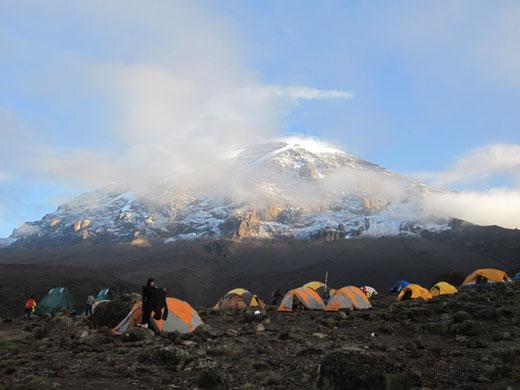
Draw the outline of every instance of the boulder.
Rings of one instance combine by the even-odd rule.
[[[140,341],[142,340],[154,338],[154,333],[152,330],[145,328],[137,327],[133,327],[123,334],[122,333],[121,339],[124,341],[129,342]]]
[[[455,313],[453,317],[453,321],[456,323],[461,323],[467,320],[472,320],[472,318],[471,316],[468,312],[464,311],[459,311]]]
[[[450,333],[457,335],[475,336],[481,333],[480,325],[476,322],[471,320],[466,320],[460,323],[455,323],[451,325],[449,329]]]
[[[121,298],[111,301],[101,303],[97,305],[91,318],[93,327],[106,327],[113,328],[118,325],[120,321],[126,317],[139,297],[134,294],[122,295]]]
[[[239,332],[236,330],[232,329],[228,329],[225,334],[228,336],[233,337],[235,337],[239,335]]]
[[[356,351],[336,351],[326,355],[321,362],[317,384],[317,389],[328,390],[359,389],[381,390],[388,389],[410,389],[418,384],[415,376],[403,373],[384,355],[379,355]]]
[[[245,323],[254,322],[258,321],[258,322],[262,321],[267,318],[266,317],[266,313],[261,310],[254,308],[249,308],[243,311],[243,319]]]
[[[200,372],[197,379],[197,385],[201,388],[206,389],[219,388],[223,388],[223,381],[222,377],[220,373],[217,369],[205,369]]]
[[[176,366],[182,365],[189,361],[193,360],[193,355],[187,350],[182,348],[171,346],[158,349],[144,350],[140,355],[139,353],[137,360],[141,363],[148,363],[165,367],[175,370],[179,367]]]

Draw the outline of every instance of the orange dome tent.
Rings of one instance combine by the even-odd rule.
[[[168,311],[168,315],[166,320],[154,320],[152,317],[150,320],[152,327],[156,332],[177,332],[185,334],[193,332],[199,326],[203,324],[202,320],[196,311],[186,302],[169,296],[166,300]],[[129,314],[113,329],[113,334],[120,335],[137,325],[142,320],[142,303],[137,301],[134,305]]]
[[[466,277],[463,283],[463,286],[469,286],[489,283],[493,283],[510,282],[511,280],[507,273],[503,271],[495,269],[487,268],[489,269],[478,269]]]
[[[303,287],[302,287],[288,291],[282,300],[282,301],[278,309],[279,312],[292,312],[295,306],[300,305],[306,309],[311,310],[324,310],[325,306],[323,301],[319,295],[312,289]]]
[[[419,285],[415,284],[410,284],[401,291],[397,297],[397,301],[406,300],[410,300],[420,299],[427,300],[432,298],[431,293],[425,288]]]
[[[364,292],[357,287],[353,286],[348,286],[337,290],[334,295],[330,298],[328,303],[324,311],[338,311],[344,309],[354,309],[359,310],[368,309],[372,307],[371,303]]]

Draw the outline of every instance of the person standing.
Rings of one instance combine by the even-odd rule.
[[[93,306],[94,305],[96,301],[94,296],[91,294],[90,294],[87,299],[85,314],[88,316],[92,316],[92,312]]]
[[[155,302],[157,293],[157,289],[155,284],[155,280],[153,278],[149,278],[146,284],[142,289],[142,320],[139,326],[146,328],[148,328],[149,323],[151,314],[155,306]]]
[[[154,320],[167,320],[168,316],[167,295],[167,290],[164,288],[156,288],[156,296],[153,310],[154,314]]]
[[[25,313],[26,315],[28,320],[30,320],[31,316],[31,315],[36,309],[37,304],[33,296],[30,296],[25,305]]]
[[[283,295],[280,289],[276,289],[272,294],[272,305],[275,306],[276,306],[281,298],[283,298]]]

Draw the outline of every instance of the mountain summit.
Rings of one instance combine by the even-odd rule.
[[[253,238],[294,237],[300,239],[334,240],[363,235],[385,235],[412,234],[425,230],[442,230],[448,228],[448,221],[425,215],[421,208],[425,197],[444,192],[415,181],[331,146],[312,139],[294,137],[219,154],[212,165],[191,175],[188,179],[171,178],[150,186],[145,190],[133,190],[131,185],[118,183],[78,196],[37,221],[27,223],[16,229],[4,243],[9,245],[38,246],[50,246],[88,241],[95,243],[130,243],[137,246],[146,246],[156,242],[165,242],[223,237],[238,239]]]

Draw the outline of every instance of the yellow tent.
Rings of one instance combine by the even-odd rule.
[[[511,281],[508,275],[503,271],[495,269],[487,268],[489,269],[478,269],[474,271],[474,272],[467,276],[462,285],[468,285],[484,283],[491,283]]]
[[[248,307],[259,308],[264,309],[265,305],[263,301],[256,295],[242,288],[237,288],[230,291],[224,295],[214,307],[214,309],[242,309]]]
[[[446,295],[456,294],[458,291],[454,286],[446,282],[439,282],[433,286],[430,290],[430,292],[432,296]]]
[[[329,296],[333,296],[335,294],[336,290],[329,287],[323,283],[318,281],[313,281],[307,283],[302,286],[304,288],[309,288],[313,290],[319,294],[322,299],[325,295],[325,293],[328,289],[328,292]]]
[[[248,291],[248,290],[241,288],[236,288],[234,289],[229,291],[226,295],[229,294],[233,294],[242,295],[249,292]]]
[[[410,284],[401,291],[397,297],[397,301],[413,299],[422,299],[427,300],[433,298],[429,291],[425,288],[419,285],[415,284]]]
[[[303,285],[302,287],[310,288],[316,291],[316,290],[320,288],[324,288],[327,286],[323,283],[318,281],[311,281],[313,282],[309,282]]]

